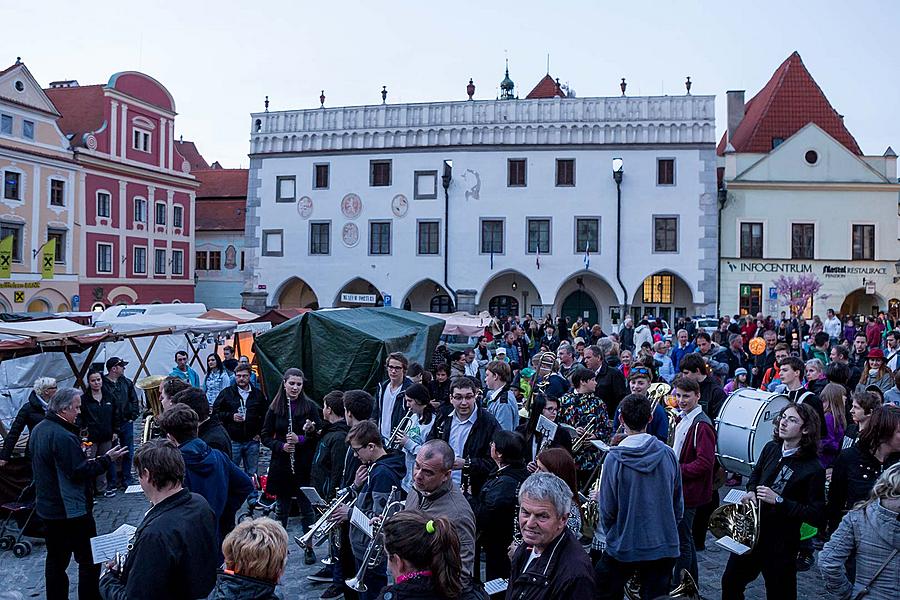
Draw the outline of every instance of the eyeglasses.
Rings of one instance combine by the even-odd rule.
[[[359,451],[360,451],[368,446],[368,445],[357,447],[350,445],[351,449],[354,455],[358,456]]]
[[[387,365],[387,369],[393,371],[398,370],[402,370],[405,368],[401,365]]]
[[[554,407],[547,406],[543,409],[545,412],[552,413],[558,413],[558,407]]]
[[[476,396],[473,394],[464,395],[454,394],[453,396],[452,394],[452,399],[458,401],[468,400],[469,401],[474,400]]]

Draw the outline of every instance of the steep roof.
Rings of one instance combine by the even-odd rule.
[[[105,104],[103,100],[104,94],[103,85],[89,85],[85,86],[66,88],[53,88],[45,89],[44,93],[48,96],[62,116],[58,121],[59,128],[66,134],[72,134],[72,145],[76,146],[81,144],[81,136],[85,133],[99,130],[104,125],[104,112]]]
[[[795,51],[778,67],[768,82],[745,106],[745,115],[735,131],[731,140],[726,140],[727,134],[721,139],[717,149],[718,155],[723,155],[728,142],[737,152],[764,153],[771,151],[773,138],[787,139],[812,121],[856,155],[863,154],[855,139],[845,126],[842,117],[832,106],[803,63],[799,53]]]
[[[552,98],[557,96],[562,97],[566,97],[565,92],[561,89],[559,85],[548,73],[542,78],[526,97],[526,99]]]
[[[242,199],[236,200],[215,200],[198,198],[195,204],[196,208],[196,231],[243,231],[245,224],[246,201]]]
[[[192,174],[195,171],[209,169],[210,167],[205,158],[201,155],[194,142],[190,141],[177,141],[173,144],[177,150],[190,165]]]
[[[248,169],[220,169],[213,169],[192,171],[192,175],[196,177],[201,184],[196,194],[196,199],[213,198],[247,198]]]

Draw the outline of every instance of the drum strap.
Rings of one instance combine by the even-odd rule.
[[[795,402],[797,405],[803,404],[806,398],[813,395],[812,392],[806,391],[797,398]]]

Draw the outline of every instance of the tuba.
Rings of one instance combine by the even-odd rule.
[[[141,440],[141,443],[146,443],[153,437],[156,419],[162,414],[163,410],[161,399],[161,387],[167,376],[157,375],[141,378],[135,383],[136,387],[142,390],[144,394],[147,407],[151,413],[145,417]]]
[[[679,585],[669,593],[668,598],[686,600],[702,600],[698,585],[694,579],[686,569],[682,569]],[[641,591],[638,574],[636,572],[628,581],[625,586],[625,596],[630,600],[640,600],[641,596]]]
[[[729,535],[735,541],[748,547],[752,550],[759,539],[761,516],[760,506],[758,500],[748,503],[726,504],[715,509],[710,517],[709,526],[710,532],[718,539]]]

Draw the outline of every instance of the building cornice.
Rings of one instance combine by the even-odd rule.
[[[79,163],[107,171],[111,171],[145,179],[150,178],[167,184],[181,186],[185,188],[199,188],[201,182],[189,174],[178,174],[174,171],[166,169],[160,169],[152,165],[134,165],[118,160],[111,160],[107,155],[80,148],[76,148],[76,157]]]
[[[803,182],[755,181],[726,181],[727,189],[732,190],[758,190],[777,191],[781,190],[788,191],[806,190],[811,191],[854,191],[877,192],[900,192],[900,183],[874,183],[852,182]]]

